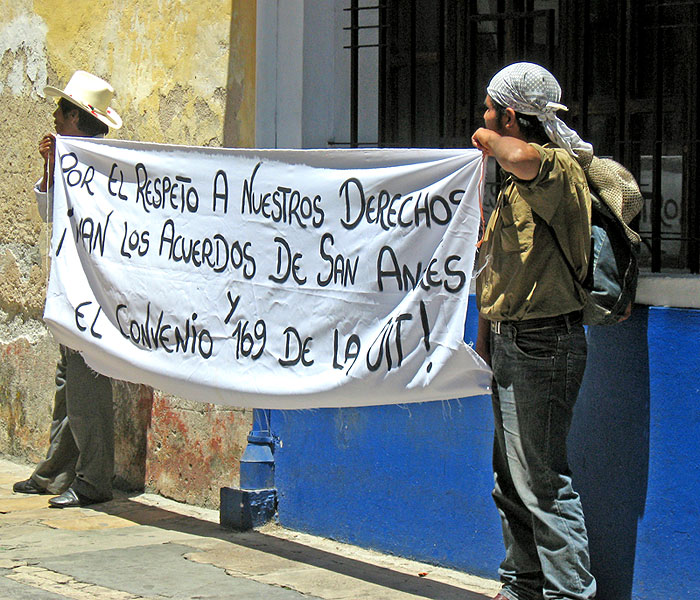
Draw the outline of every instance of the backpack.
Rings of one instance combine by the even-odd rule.
[[[583,323],[589,325],[609,325],[618,323],[623,317],[628,306],[635,299],[638,277],[638,259],[640,251],[640,244],[630,239],[619,221],[598,195],[591,193],[592,208],[591,247],[587,276],[580,284],[585,294],[585,303],[583,309]]]
[[[618,323],[623,318],[630,303],[634,302],[639,274],[638,263],[641,241],[641,237],[627,225],[641,211],[643,200],[638,185],[631,174],[620,164],[610,159],[601,159],[594,156],[588,165],[583,165],[591,193],[591,247],[587,274],[583,281],[579,281],[566,256],[562,253],[574,279],[584,293],[583,323],[587,325],[609,325]]]

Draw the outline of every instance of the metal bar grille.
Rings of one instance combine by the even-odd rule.
[[[652,259],[651,266],[652,272],[660,272],[661,262],[661,217],[662,199],[661,195],[662,157],[663,117],[663,81],[661,67],[661,28],[656,28],[654,34],[654,73],[655,77],[654,110],[653,120],[655,137],[653,151],[652,204]],[[655,22],[659,23],[659,9],[658,4],[655,9]]]
[[[642,185],[646,200],[645,213],[636,222],[644,241],[643,266],[653,271],[700,272],[700,208],[697,204],[700,145],[698,63],[700,56],[700,0],[584,0],[574,3],[564,0],[501,0],[480,3],[461,0],[384,0],[372,6],[359,6],[362,0],[348,0],[350,13],[374,10],[378,13],[379,82],[378,130],[380,146],[470,147],[471,133],[481,124],[485,86],[490,76],[507,63],[525,59],[542,64],[560,78],[569,112],[563,117],[586,139],[592,141],[599,156],[611,156],[629,168]],[[357,145],[357,94],[361,93],[359,73],[351,69],[353,142]],[[349,50],[357,57],[362,48],[376,46],[362,42],[358,35],[366,26],[352,19]],[[425,40],[435,40],[433,47]]]
[[[350,35],[350,44],[342,47],[350,51],[350,139],[349,144],[340,143],[337,145],[348,145],[354,148],[360,146],[359,135],[360,90],[360,50],[370,48],[382,49],[386,43],[386,36],[383,30],[388,26],[380,24],[381,15],[377,20],[377,24],[360,24],[360,13],[381,13],[387,5],[381,3],[370,5],[360,5],[360,0],[350,0],[350,6],[343,9],[350,15],[350,26],[343,27],[343,31],[348,31]],[[370,32],[377,31],[377,41],[373,43],[360,43],[360,32]],[[382,62],[384,55],[380,51],[379,57],[380,71],[383,67]],[[380,94],[380,105],[383,101],[385,94]]]
[[[357,147],[358,143],[359,107],[359,9],[358,0],[352,0],[351,7],[351,41],[350,45],[351,55],[351,113],[350,136],[350,143],[351,147]]]

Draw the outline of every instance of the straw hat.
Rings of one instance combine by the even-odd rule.
[[[66,86],[65,90],[60,90],[52,86],[46,86],[43,91],[48,95],[55,98],[64,98],[78,107],[86,111],[111,128],[117,129],[122,126],[122,120],[115,110],[109,106],[115,93],[111,85],[98,77],[79,69],[73,75]]]
[[[644,199],[638,185],[631,173],[622,165],[611,159],[593,157],[579,157],[579,161],[586,174],[591,190],[596,193],[622,225],[628,238],[634,243],[640,243],[641,239],[638,233],[629,227],[629,223],[642,210]]]

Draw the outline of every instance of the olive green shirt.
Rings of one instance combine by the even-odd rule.
[[[540,173],[532,180],[526,182],[509,174],[505,179],[494,210],[487,225],[479,255],[479,273],[476,283],[477,301],[481,316],[489,320],[502,321],[549,317],[568,313],[581,309],[583,305],[583,297],[562,254],[564,252],[579,281],[585,277],[590,249],[591,221],[591,201],[585,175],[578,162],[564,150],[550,145],[543,146],[531,144],[541,155]],[[554,231],[559,242],[560,248],[553,237]]]

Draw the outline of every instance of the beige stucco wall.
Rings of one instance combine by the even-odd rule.
[[[255,0],[0,0],[0,121],[4,131],[3,175],[0,179],[0,451],[34,462],[46,451],[53,393],[53,374],[58,347],[41,320],[49,266],[47,251],[50,228],[40,220],[31,190],[40,173],[42,164],[36,148],[41,135],[52,130],[54,105],[42,95],[45,84],[63,87],[76,69],[84,69],[110,81],[118,93],[113,104],[124,120],[124,127],[109,137],[189,145],[252,146],[254,142],[255,102]],[[146,487],[178,499],[206,505],[217,505],[219,486],[237,484],[239,459],[251,421],[250,412],[177,399],[142,386],[114,382],[117,437],[117,480],[123,487]]]

